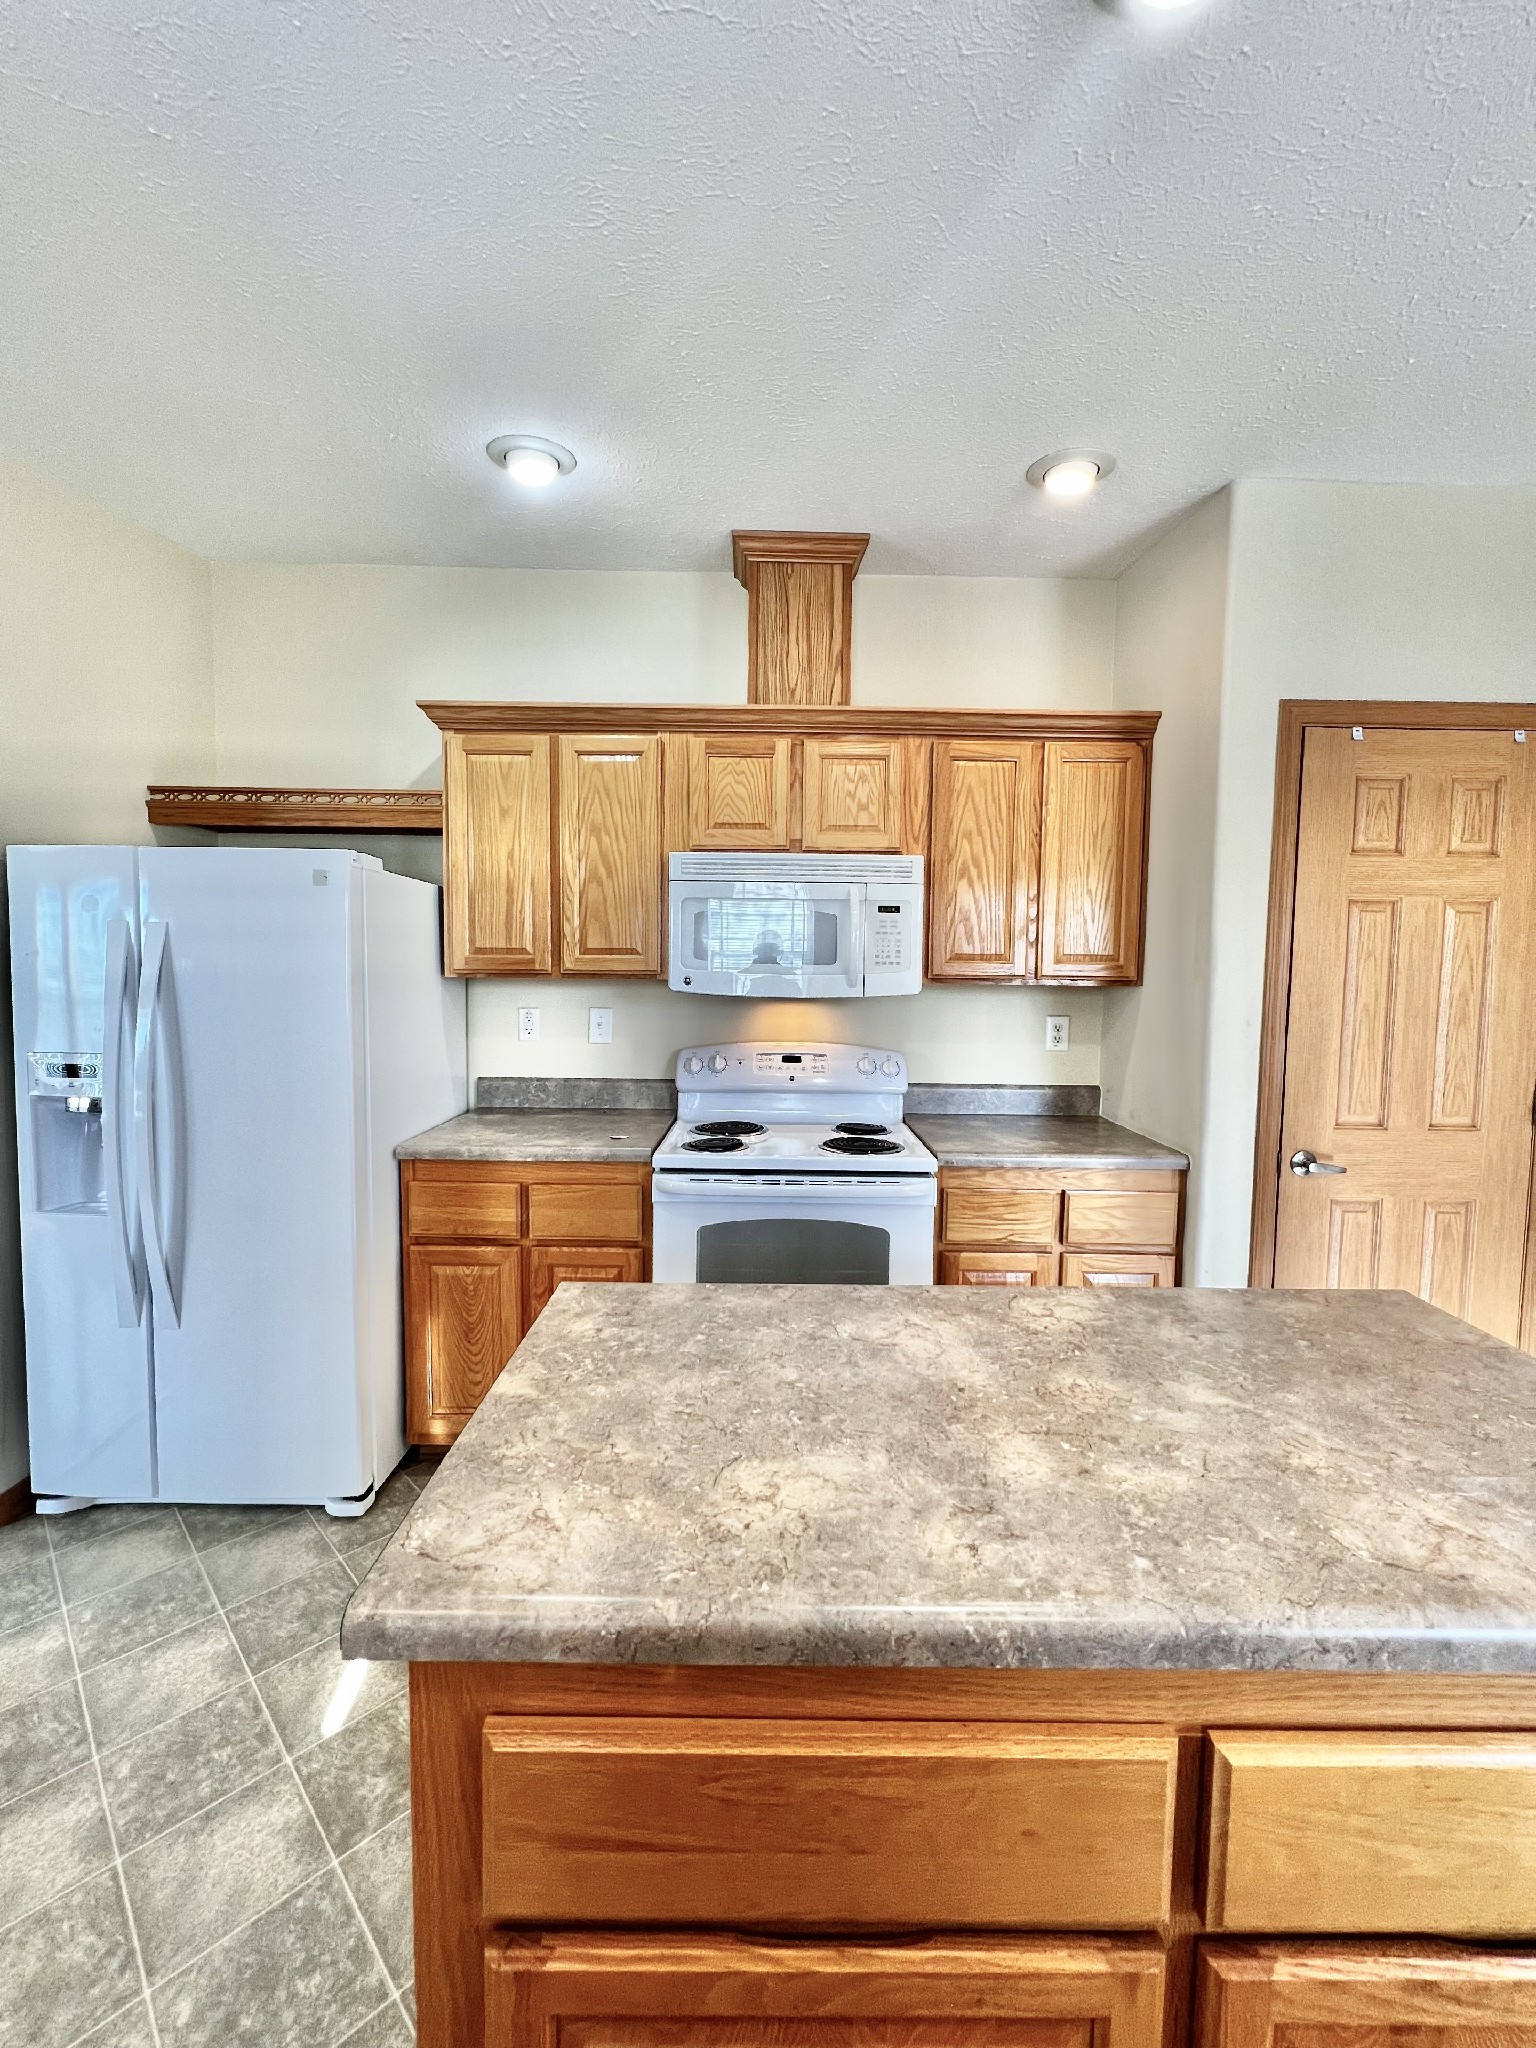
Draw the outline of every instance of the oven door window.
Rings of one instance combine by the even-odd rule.
[[[792,1218],[759,1218],[702,1225],[697,1232],[697,1281],[705,1284],[820,1284],[889,1285],[891,1237],[886,1229],[851,1222]]]

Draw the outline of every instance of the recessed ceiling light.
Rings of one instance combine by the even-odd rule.
[[[505,470],[513,481],[527,488],[545,488],[561,476],[570,474],[576,468],[576,458],[569,450],[554,442],[530,435],[515,434],[499,437],[488,444],[486,452],[490,459]]]
[[[1115,468],[1114,458],[1106,455],[1063,451],[1040,459],[1026,471],[1027,481],[1042,489],[1047,495],[1060,500],[1074,500],[1088,497]]]

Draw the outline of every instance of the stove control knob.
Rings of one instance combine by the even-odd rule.
[[[889,1056],[881,1062],[880,1070],[882,1074],[894,1078],[900,1074],[901,1068],[899,1059],[893,1056]]]
[[[704,1063],[697,1054],[688,1054],[682,1063],[686,1074],[696,1074],[701,1071]]]
[[[722,1073],[726,1070],[728,1062],[724,1053],[718,1051],[711,1054],[708,1061],[708,1066],[711,1072],[717,1074]]]
[[[867,1054],[860,1057],[856,1064],[857,1072],[864,1076],[872,1076],[877,1071],[877,1062]]]

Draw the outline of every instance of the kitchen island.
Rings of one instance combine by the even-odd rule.
[[[347,1655],[410,1659],[419,2013],[425,2048],[541,2040],[561,2024],[608,2043],[871,2040],[1018,2048],[1173,2048],[1197,2019],[1205,2048],[1262,2048],[1283,2028],[1536,2026],[1536,1955],[1510,1946],[1424,1949],[1421,1938],[1536,1940],[1536,1363],[1406,1296],[1155,1291],[1138,1294],[613,1287],[564,1289],[534,1328],[351,1603],[342,1638]]]

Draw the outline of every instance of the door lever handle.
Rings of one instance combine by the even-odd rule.
[[[1291,1172],[1298,1177],[1317,1175],[1343,1175],[1348,1171],[1344,1165],[1320,1162],[1314,1153],[1305,1149],[1297,1149],[1290,1157],[1289,1164]]]

